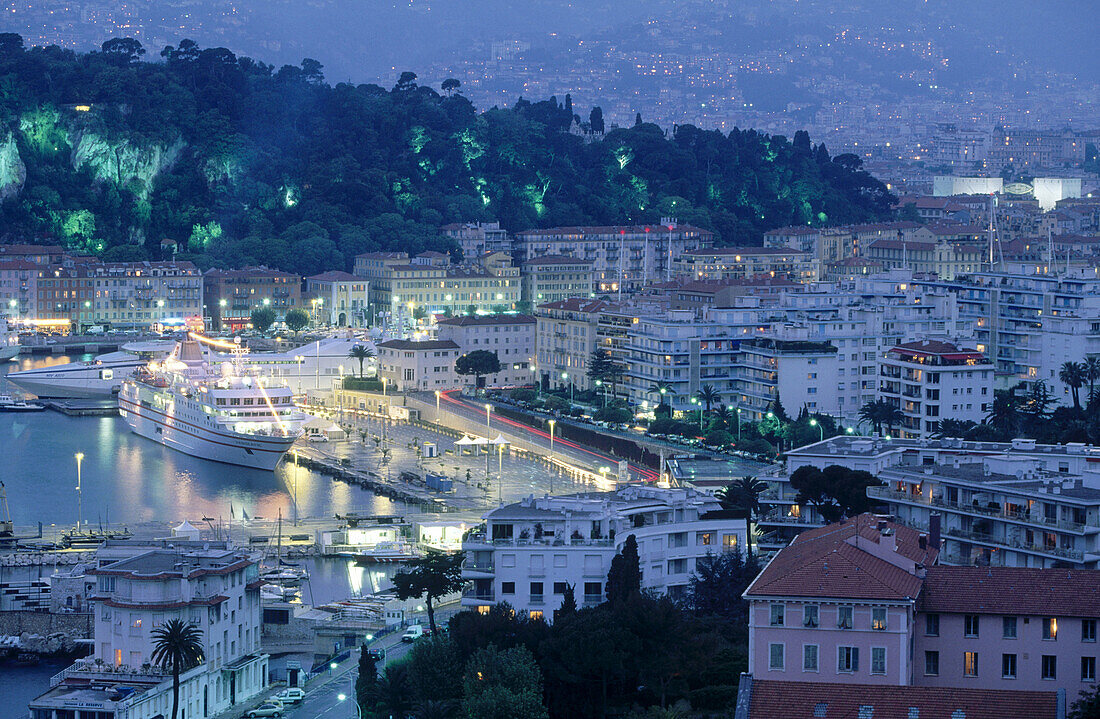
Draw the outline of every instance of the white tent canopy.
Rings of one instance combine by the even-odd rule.
[[[456,446],[471,446],[476,444],[475,440],[464,434],[461,439],[457,440],[455,443]]]
[[[489,443],[497,446],[501,446],[505,445],[510,444],[508,441],[503,438],[502,434],[498,434],[498,436]]]

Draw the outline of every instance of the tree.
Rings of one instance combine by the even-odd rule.
[[[705,410],[709,413],[713,404],[719,402],[721,398],[720,392],[711,384],[703,384],[696,393],[697,399],[705,405]]]
[[[355,684],[356,697],[360,710],[365,711],[370,705],[377,681],[377,672],[376,661],[369,650],[366,644],[361,647],[358,665],[358,672]]]
[[[501,371],[501,366],[497,353],[485,350],[475,350],[461,356],[456,360],[455,369],[457,374],[465,376],[475,376],[475,389],[480,389],[484,387],[483,376],[495,374]]]
[[[128,66],[138,61],[146,52],[139,41],[131,38],[112,38],[101,44],[101,52],[116,65]]]
[[[747,521],[747,538],[746,555],[752,559],[753,521],[760,516],[761,508],[759,497],[768,488],[765,482],[750,476],[745,476],[732,481],[717,493],[717,499],[725,509],[731,509],[745,512]]]
[[[586,376],[594,382],[598,380],[605,383],[613,383],[617,378],[620,372],[618,365],[613,361],[609,353],[603,347],[597,347],[590,355],[586,372]],[[614,395],[614,387],[612,392]]]
[[[608,602],[622,602],[639,595],[641,591],[641,575],[637,541],[633,534],[629,534],[620,550],[613,558],[608,572],[605,591]]]
[[[392,579],[398,599],[407,599],[425,597],[430,629],[434,635],[436,629],[434,607],[434,600],[440,597],[461,590],[464,584],[461,574],[461,569],[464,553],[447,554],[434,550],[429,550],[424,556],[406,563],[407,569],[396,573]]]
[[[252,327],[262,335],[266,333],[274,323],[277,317],[275,310],[267,306],[262,306],[252,310],[250,316]]]
[[[298,333],[308,325],[310,320],[309,314],[304,310],[300,308],[294,308],[286,312],[284,319],[287,328],[293,332]]]
[[[463,708],[468,719],[548,719],[548,713],[542,702],[543,684],[542,673],[531,652],[524,646],[500,650],[492,645],[475,652],[468,662],[464,676]]]
[[[172,673],[173,683],[173,698],[171,719],[177,719],[178,714],[180,673],[200,663],[204,660],[201,630],[193,624],[177,619],[172,619],[153,629],[151,635],[153,642],[153,651],[150,657],[152,663],[160,666]]]
[[[1081,410],[1080,393],[1080,389],[1088,379],[1085,365],[1081,363],[1073,361],[1065,361],[1061,367],[1058,376],[1060,381],[1070,389],[1073,403],[1074,409]]]
[[[450,95],[457,91],[461,85],[461,82],[453,78],[447,78],[441,84],[441,89],[445,94]]]
[[[968,420],[949,419],[942,419],[937,422],[937,428],[935,436],[939,438],[949,437],[960,438],[966,438],[978,426],[975,422]]]
[[[412,715],[413,719],[452,719],[457,716],[458,706],[455,701],[449,700],[424,700],[419,702],[414,706]],[[452,668],[447,669],[453,672]]]
[[[1023,403],[1022,412],[1025,417],[1029,419],[1032,427],[1048,418],[1050,407],[1056,402],[1044,380],[1039,380],[1033,383]]]
[[[1071,705],[1070,710],[1067,715],[1067,719],[1100,719],[1100,684],[1095,684],[1087,689],[1081,691],[1077,700]]]
[[[562,618],[574,615],[579,610],[575,598],[575,584],[567,584],[563,597],[561,607],[555,611],[554,617],[556,622]]]
[[[375,684],[372,700],[376,715],[398,717],[405,717],[411,702],[410,689],[407,666],[403,664],[393,664],[386,667]]]
[[[889,433],[893,425],[901,423],[904,418],[899,408],[886,400],[874,400],[863,405],[859,412],[860,419],[871,424],[875,434],[880,434],[884,425]]]
[[[1094,355],[1085,358],[1084,364],[1085,374],[1089,384],[1089,389],[1088,402],[1093,402],[1096,396],[1096,382],[1100,377],[1100,356]]]
[[[589,120],[591,131],[598,134],[603,134],[605,130],[605,126],[602,108],[598,106],[594,106],[590,113]]]
[[[800,467],[791,474],[790,481],[791,486],[798,491],[797,501],[801,504],[812,504],[826,521],[833,522],[868,511],[872,508],[874,503],[868,499],[866,492],[869,487],[882,485],[875,477],[866,471],[854,470],[838,465],[829,465],[823,470],[813,466]]]
[[[364,377],[364,362],[375,357],[374,351],[364,345],[356,344],[349,349],[348,358],[359,361],[360,374],[360,378]]]
[[[720,616],[740,624],[748,624],[748,604],[741,596],[760,571],[759,563],[750,555],[744,558],[740,552],[723,552],[719,554],[709,554],[697,560],[695,571],[689,580],[686,603],[694,613],[706,616]]]
[[[1006,390],[995,390],[993,401],[986,419],[987,423],[996,429],[1002,437],[1010,438],[1018,434],[1021,414],[1020,409],[1020,399],[1016,393],[1016,388]]]
[[[670,399],[673,395],[673,387],[671,384],[660,381],[651,385],[648,391],[649,394],[654,395],[658,398],[658,409],[665,406],[666,397]]]

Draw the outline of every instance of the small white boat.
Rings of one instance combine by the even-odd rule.
[[[422,555],[413,545],[400,541],[393,542],[380,542],[372,548],[351,553],[357,564],[390,563],[408,561]]]
[[[0,412],[24,412],[41,411],[45,409],[45,406],[34,402],[29,402],[23,399],[18,399],[14,398],[10,395],[0,394]]]
[[[297,588],[293,587],[285,587],[278,584],[270,583],[260,586],[261,599],[267,600],[286,601],[297,597],[299,592]]]
[[[309,574],[303,569],[292,567],[280,567],[260,573],[259,578],[265,582],[282,586],[297,586],[309,578]]]

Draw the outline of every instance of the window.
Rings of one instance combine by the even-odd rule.
[[[711,546],[714,542],[714,532],[697,532],[697,546]]]
[[[1041,676],[1043,680],[1055,680],[1057,677],[1057,657],[1052,655],[1043,655],[1041,665]]]
[[[887,613],[886,608],[874,607],[872,610],[872,630],[876,630],[879,631],[887,629]]]
[[[978,652],[964,652],[964,676],[970,677],[974,677],[978,676]]]
[[[875,674],[882,675],[886,674],[886,647],[871,647],[871,674]]]
[[[1002,678],[1009,679],[1015,679],[1017,676],[1017,654],[1002,654]]]
[[[780,643],[773,643],[769,645],[769,670],[784,670],[784,644]]]
[[[964,615],[964,634],[968,637],[979,637],[979,615]]]
[[[784,626],[785,610],[784,605],[780,604],[770,604],[770,626]]]
[[[553,593],[556,595],[564,595],[568,590],[568,583],[564,582],[553,582]]]
[[[852,628],[853,607],[849,606],[840,606],[838,609],[838,614],[837,627],[843,629],[848,629]]]
[[[935,637],[939,635],[939,614],[928,614],[926,617],[925,636]]]
[[[846,646],[838,646],[837,668],[837,672],[850,673],[858,671],[858,648]]]
[[[542,610],[530,610],[529,615],[530,619],[534,621],[540,621],[544,619],[544,614]]]
[[[1096,681],[1096,657],[1081,657],[1081,681]]]
[[[939,676],[939,651],[925,651],[925,670],[924,672],[926,676]]]
[[[1003,639],[1017,639],[1017,618],[1014,616],[1003,617]]]
[[[1087,619],[1082,621],[1082,626],[1081,637],[1083,642],[1097,642],[1097,622],[1093,619]]]
[[[813,628],[819,626],[819,609],[817,605],[805,605],[803,609],[803,626]]]
[[[515,582],[502,582],[501,589],[501,594],[515,594]]]
[[[587,602],[594,598],[597,602],[602,596],[602,582],[585,582],[584,587],[584,596]]]
[[[1043,640],[1054,641],[1057,639],[1057,618],[1044,618],[1042,621],[1042,636]]]
[[[803,645],[803,671],[810,672],[816,672],[819,670],[818,663],[818,645]]]

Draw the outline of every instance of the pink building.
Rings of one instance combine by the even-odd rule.
[[[1097,682],[1097,622],[1100,617],[1100,570],[935,566],[938,540],[867,514],[803,533],[779,553],[748,588],[751,678],[758,682],[800,682],[1042,692],[1058,696],[1064,708]]]

